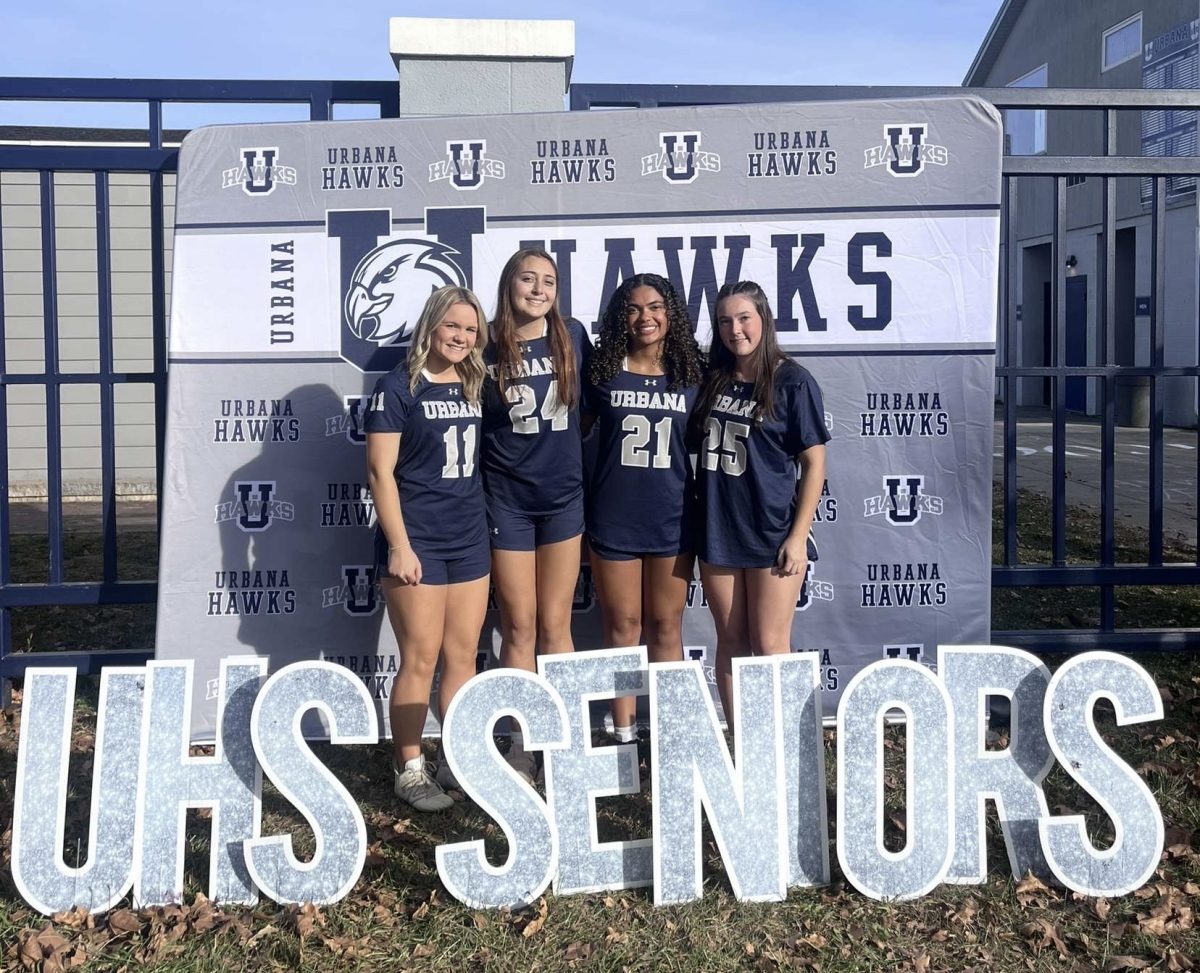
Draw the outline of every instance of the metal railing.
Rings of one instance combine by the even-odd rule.
[[[44,366],[41,371],[11,371],[5,355],[4,226],[0,219],[0,455],[6,460],[4,487],[0,492],[0,691],[31,662],[48,659],[34,651],[13,652],[11,610],[17,607],[150,604],[157,599],[156,581],[118,581],[117,558],[115,390],[121,386],[153,386],[157,488],[161,496],[165,428],[167,349],[164,177],[177,172],[178,148],[166,143],[163,122],[164,104],[222,104],[303,105],[310,120],[329,120],[337,104],[378,104],[380,118],[399,116],[399,91],[396,82],[302,81],[220,81],[0,78],[0,102],[119,102],[145,106],[146,120],[138,141],[126,145],[0,144],[0,173],[37,173],[41,236],[41,279]],[[55,203],[55,173],[81,173],[94,175],[96,228],[95,250],[99,351],[98,371],[66,371],[60,358]],[[109,200],[110,176],[115,173],[144,175],[149,185],[152,371],[119,371],[114,363],[111,225]],[[95,385],[99,392],[102,562],[100,581],[72,582],[65,578],[62,443],[62,389],[71,385]],[[13,583],[11,560],[12,522],[8,485],[9,429],[9,388],[35,385],[45,392],[48,558],[46,583]],[[101,665],[142,664],[151,654],[145,651],[66,651],[53,653],[53,663],[95,673]]]
[[[746,86],[593,84],[571,86],[571,110],[672,107],[724,104],[977,95],[1000,109],[1103,113],[1101,154],[1004,156],[997,373],[1001,415],[1003,525],[1000,562],[992,567],[993,587],[1095,587],[1100,595],[1099,626],[1036,630],[993,630],[993,641],[1042,652],[1104,647],[1115,650],[1200,648],[1200,628],[1117,628],[1116,587],[1200,585],[1200,562],[1164,563],[1164,379],[1200,379],[1200,360],[1181,364],[1165,364],[1164,317],[1167,181],[1171,176],[1200,176],[1200,157],[1117,156],[1119,111],[1200,109],[1200,90]],[[1116,179],[1147,176],[1152,182],[1150,217],[1152,297],[1149,310],[1150,364],[1139,367],[1116,363]],[[1101,179],[1101,189],[1098,344],[1095,365],[1067,365],[1066,292],[1067,269],[1062,254],[1067,231],[1067,178],[1083,176]],[[1018,382],[1023,379],[1047,379],[1051,384],[1051,564],[1022,564],[1018,556],[1017,483]],[[1053,179],[1053,229],[1051,237],[1050,360],[1046,365],[1020,365],[1017,268],[1021,248],[1016,225],[1016,184],[1034,178]],[[1149,380],[1148,563],[1119,563],[1116,559],[1115,500],[1115,448],[1117,379],[1144,378]],[[1100,382],[1100,556],[1095,564],[1069,564],[1067,548],[1067,382],[1074,378]],[[1195,507],[1200,511],[1200,451],[1196,449]],[[1200,523],[1193,523],[1190,539],[1200,551]]]

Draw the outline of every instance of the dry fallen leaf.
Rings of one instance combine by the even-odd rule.
[[[1152,964],[1150,961],[1137,957],[1128,955],[1117,955],[1110,957],[1105,966],[1106,971],[1140,970],[1149,968]]]
[[[141,931],[142,923],[138,916],[128,909],[119,909],[110,913],[107,918],[107,927],[116,936],[130,935]]]
[[[1020,904],[1027,905],[1040,897],[1048,895],[1051,891],[1039,878],[1028,870],[1015,888],[1015,893]]]

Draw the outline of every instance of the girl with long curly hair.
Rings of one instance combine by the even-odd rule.
[[[717,636],[716,666],[718,687],[727,719],[732,726],[732,657],[788,653],[794,611],[814,551],[809,535],[825,477],[825,444],[828,438],[820,389],[812,375],[780,350],[769,301],[757,282],[741,281],[723,286],[717,296],[707,374],[696,414],[698,429],[703,436],[698,465],[700,571]]]
[[[581,537],[584,528],[582,451],[579,415],[580,386],[591,350],[590,339],[579,321],[565,321],[558,307],[558,268],[549,254],[539,249],[521,249],[508,260],[501,273],[485,382],[482,469],[492,552],[492,568],[501,619],[501,665],[534,671],[536,651],[555,653],[572,651],[571,612],[580,563]],[[533,756],[525,751],[520,731],[513,729],[508,761],[527,780],[534,776]]]
[[[442,675],[438,692],[439,717],[444,715],[457,691],[475,672],[476,650],[487,606],[490,560],[484,500],[476,463],[481,421],[481,396],[484,379],[483,349],[487,342],[486,320],[478,299],[468,289],[446,286],[431,294],[417,324],[406,361],[377,382],[365,420],[369,484],[377,517],[376,570],[400,651],[400,666],[393,683],[389,709],[394,748],[394,789],[397,796],[419,811],[443,811],[453,803],[444,788],[456,785],[446,766],[435,774],[422,755],[421,740],[434,673],[441,657]]]
[[[597,440],[595,461],[588,490],[587,528],[593,579],[600,604],[606,647],[646,645],[651,662],[682,659],[682,614],[693,567],[692,538],[693,503],[692,472],[684,440],[702,376],[702,363],[687,309],[669,280],[654,274],[639,274],[626,279],[608,301],[585,389],[585,410],[594,417]],[[622,696],[613,703],[614,735],[619,742],[635,741],[635,698]]]

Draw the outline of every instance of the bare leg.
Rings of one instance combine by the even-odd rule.
[[[447,585],[405,585],[389,577],[381,582],[390,620],[399,649],[400,665],[392,687],[389,704],[389,711],[396,763],[400,766],[421,754],[421,739],[427,713],[432,682],[443,640]]]
[[[650,662],[678,661],[683,658],[682,616],[693,571],[693,555],[681,554],[676,556],[664,557],[647,556],[643,560],[644,582],[643,632]]]
[[[625,560],[607,560],[592,552],[590,560],[593,578],[601,608],[605,647],[624,647],[640,645],[642,640],[643,564],[641,559]],[[619,697],[614,699],[611,707],[614,727],[633,727],[636,715],[636,697]]]
[[[748,625],[745,570],[711,565],[701,560],[701,577],[716,631],[716,680],[727,723],[732,726],[732,658],[750,654]]]
[[[487,605],[489,578],[485,577],[475,580],[446,586],[447,592],[442,655],[442,672],[438,696],[439,719],[443,719],[452,699],[466,682],[474,676],[477,650]]]
[[[531,672],[535,670],[535,657],[538,607],[535,552],[492,549],[492,577],[495,583],[501,619],[501,645],[500,666],[520,669]]]
[[[536,592],[537,644],[540,651],[550,654],[574,651],[571,631],[572,607],[579,573],[581,546],[581,535],[536,548]]]
[[[791,649],[791,634],[796,605],[804,579],[803,575],[782,577],[769,568],[745,570],[749,639],[751,651],[756,655],[764,655],[788,653]]]

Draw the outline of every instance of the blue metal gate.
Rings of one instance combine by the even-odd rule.
[[[32,660],[96,672],[101,665],[142,664],[150,654],[146,651],[59,651],[47,656],[36,643],[26,651],[14,652],[11,610],[44,606],[130,605],[154,603],[158,592],[155,581],[118,581],[117,561],[115,389],[140,383],[153,387],[157,482],[161,489],[166,397],[167,350],[164,177],[177,171],[178,149],[164,143],[163,108],[166,104],[256,103],[266,105],[299,104],[311,120],[330,120],[337,104],[375,104],[384,119],[399,116],[399,91],[397,82],[295,81],[189,81],[9,78],[0,80],[0,101],[131,103],[143,106],[147,115],[141,144],[109,146],[58,144],[0,144],[0,173],[36,173],[39,191],[44,369],[14,372],[7,361],[4,280],[4,225],[0,219],[0,449],[5,461],[4,489],[0,489],[0,688],[5,688]],[[85,173],[94,176],[96,221],[96,280],[99,344],[98,371],[72,371],[60,361],[54,174]],[[124,372],[114,367],[110,176],[115,173],[143,174],[149,181],[150,253],[153,368],[148,372]],[[102,573],[100,581],[68,581],[64,574],[64,542],[62,442],[62,390],[72,384],[98,387],[100,411]],[[41,387],[45,395],[48,557],[45,583],[14,583],[11,560],[13,529],[9,491],[9,390],[18,385]]]

